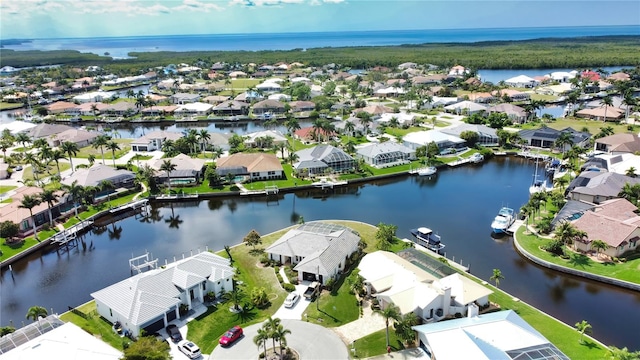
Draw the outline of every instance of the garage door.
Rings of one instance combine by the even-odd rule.
[[[143,328],[147,334],[151,334],[157,332],[162,329],[164,328],[164,320],[165,319],[161,318],[160,319],[144,327]]]
[[[171,322],[171,321],[176,319],[177,317],[176,313],[175,308],[173,308],[168,312],[166,313],[167,321],[167,322]]]

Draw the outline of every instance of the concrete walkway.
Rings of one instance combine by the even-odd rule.
[[[358,339],[380,330],[385,329],[385,321],[383,317],[372,310],[369,301],[363,301],[363,315],[358,319],[334,329],[345,342],[345,343],[349,344]]]
[[[418,348],[411,349],[407,349],[391,353],[368,358],[368,360],[387,360],[391,359],[396,360],[401,360],[424,359],[431,359],[427,355],[422,349]]]

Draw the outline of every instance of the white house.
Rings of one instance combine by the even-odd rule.
[[[91,294],[95,301],[98,313],[112,323],[119,321],[124,329],[128,330],[135,336],[139,336],[141,330],[152,333],[164,328],[169,323],[178,318],[180,305],[186,305],[190,310],[205,300],[204,296],[212,291],[216,295],[223,291],[227,292],[233,289],[232,277],[234,273],[229,260],[209,252],[203,252],[193,256],[168,265],[164,268],[155,269],[138,274]]]
[[[105,100],[111,99],[115,92],[96,91],[94,92],[90,92],[78,95],[73,97],[73,101],[81,103],[94,102],[102,102]]]
[[[476,113],[485,111],[488,108],[472,101],[465,100],[454,104],[449,105],[444,107],[445,110],[459,114],[465,114],[470,115]]]
[[[397,120],[399,125],[413,125],[416,115],[404,112],[399,113],[385,113],[381,114],[379,118],[375,120],[378,123],[384,123],[389,124],[394,117]]]
[[[539,83],[538,81],[528,76],[524,75],[518,75],[520,76],[513,77],[506,80],[505,79],[505,84],[512,87],[525,88],[529,88],[537,86]]]
[[[132,151],[137,152],[141,152],[154,151],[162,149],[162,144],[168,140],[175,141],[179,139],[183,136],[181,133],[158,130],[147,134],[135,140],[131,143]]]
[[[360,236],[350,228],[340,225],[322,222],[309,222],[289,231],[265,250],[271,259],[285,264],[290,263],[295,266],[294,270],[298,272],[298,281],[319,281],[324,284],[331,278],[336,278],[344,269],[348,256],[357,251],[360,240]]]
[[[272,145],[286,144],[288,140],[283,134],[278,131],[274,130],[263,130],[265,131],[260,131],[246,134],[243,136],[244,140],[244,144],[249,147],[263,147],[265,138],[270,138],[271,144]]]
[[[423,146],[427,146],[433,141],[441,151],[448,148],[460,148],[465,146],[465,140],[453,135],[446,134],[437,130],[429,130],[427,131],[423,131],[411,132],[403,137],[403,144],[413,149]]]
[[[256,84],[256,89],[265,93],[271,93],[280,92],[282,88],[281,85],[275,82],[271,81],[266,81],[262,83],[257,85]]]
[[[390,141],[371,144],[358,149],[357,148],[356,158],[364,159],[366,163],[379,168],[384,167],[398,165],[407,163],[416,158],[415,150],[403,145]]]
[[[548,75],[551,79],[552,81],[556,81],[562,83],[567,83],[577,75],[577,71],[573,71],[569,72],[560,71],[558,72],[553,72]]]
[[[174,113],[197,115],[198,116],[205,116],[209,114],[213,109],[213,105],[211,104],[199,102],[195,102],[193,103],[188,103],[178,106]]]
[[[433,324],[425,324],[412,327],[418,334],[420,346],[427,351],[427,357],[432,359],[443,360],[474,359],[478,360],[511,359],[570,360],[569,358],[554,345],[512,310],[506,310],[497,312],[475,316],[466,317]]]

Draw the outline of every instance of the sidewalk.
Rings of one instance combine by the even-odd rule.
[[[407,349],[391,353],[368,358],[366,359],[373,360],[381,360],[385,359],[386,360],[390,359],[399,360],[422,359],[431,359],[427,355],[422,349],[418,348],[414,348],[410,349]]]
[[[373,311],[370,306],[370,302],[365,300],[363,303],[363,315],[358,319],[334,329],[343,339],[348,345],[354,341],[379,330],[385,329],[385,322],[383,317]]]

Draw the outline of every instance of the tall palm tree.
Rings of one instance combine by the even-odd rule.
[[[189,129],[186,134],[184,138],[186,142],[193,151],[193,153],[197,153],[198,135],[199,137],[197,130],[193,129]]]
[[[84,194],[85,190],[83,186],[79,185],[78,186],[77,180],[72,183],[73,184],[67,185],[63,185],[63,188],[67,194],[69,194],[72,198],[74,202],[74,204],[75,216],[78,217],[78,205],[81,201],[84,196]]]
[[[98,109],[97,104],[92,104],[90,109],[93,113],[94,117],[94,121],[97,121],[97,117]]]
[[[584,334],[590,332],[592,328],[592,326],[585,320],[583,320],[575,324],[575,326],[577,330],[581,334],[580,341],[582,344]]]
[[[198,137],[202,145],[201,146],[201,151],[202,151],[206,150],[208,141],[211,139],[211,136],[207,129],[201,129],[198,135]]]
[[[556,148],[558,148],[564,155],[566,145],[572,146],[573,144],[573,137],[571,133],[567,132],[562,132],[555,141],[554,144]]]
[[[400,319],[402,315],[400,310],[398,306],[392,303],[389,303],[386,308],[376,311],[383,316],[385,320],[386,332],[386,345],[390,347],[389,330],[389,320],[392,319],[396,321]]]
[[[287,118],[285,121],[285,125],[288,131],[291,138],[292,144],[294,144],[293,139],[294,141],[294,133],[301,128],[299,123],[297,119],[289,114],[287,114]],[[295,145],[293,145],[294,147],[295,149]]]
[[[263,328],[267,331],[269,338],[272,338],[274,352],[275,350],[275,345],[276,337],[272,336],[274,335],[274,330],[278,328],[278,326],[281,326],[281,319],[277,318],[274,318],[270,316],[265,322],[263,326]]]
[[[47,203],[48,207],[48,211],[50,223],[51,226],[53,226],[53,219],[52,212],[51,208],[55,205],[53,204],[58,201],[59,197],[59,195],[54,191],[56,190],[48,189],[44,189],[42,193],[39,194],[39,198],[41,202],[46,203]]]
[[[557,227],[556,225],[554,238],[561,241],[565,244],[568,244],[576,235],[577,230],[570,222],[566,221],[562,221]]]
[[[108,201],[110,204],[110,195],[112,188],[113,190],[115,186],[114,185],[111,181],[107,180],[103,180],[99,182],[98,187],[99,188],[101,192],[107,192]]]
[[[239,309],[240,311],[240,303],[246,298],[246,294],[242,288],[242,287],[238,286],[234,280],[234,285],[231,291],[226,292],[224,297],[226,301],[231,301],[233,304],[234,310],[238,311]]]
[[[40,316],[41,317],[46,317],[48,314],[47,309],[41,306],[33,306],[28,309],[27,315],[26,313],[26,318],[29,319],[33,320],[34,322],[38,320]]]
[[[57,170],[58,175],[59,179],[61,177],[61,173],[59,165],[59,160],[63,159],[65,158],[65,154],[59,149],[53,149],[49,155],[50,160],[55,162]]]
[[[115,160],[115,152],[121,150],[121,149],[118,143],[114,141],[109,141],[106,145],[107,149],[111,151],[112,152],[112,156],[113,166],[116,167]]]
[[[263,358],[266,358],[266,340],[270,338],[268,331],[264,328],[261,328],[257,330],[257,334],[253,339],[254,344],[258,345],[258,349],[262,344],[264,350],[264,354]]]
[[[169,161],[168,158],[166,161],[165,159],[161,165],[159,170],[164,171],[166,172],[167,176],[168,188],[170,194],[171,192],[171,180],[170,176],[172,171],[176,170],[176,164],[173,164],[170,159]]]
[[[280,347],[280,356],[282,359],[283,344],[287,345],[286,344],[286,335],[291,334],[291,332],[289,329],[285,329],[282,324],[280,324],[274,329],[272,331],[271,335],[273,336],[274,340],[278,340]]]
[[[499,269],[493,269],[493,272],[491,277],[489,279],[495,282],[496,288],[499,286],[499,283],[501,279],[504,279],[504,277]]]
[[[15,137],[15,141],[22,144],[23,147],[26,151],[27,147],[26,144],[30,142],[31,142],[31,138],[25,133],[18,133]]]
[[[591,243],[591,249],[597,250],[596,251],[598,255],[598,259],[600,257],[601,251],[603,252],[607,250],[609,246],[608,245],[607,243],[601,240],[593,240]]]
[[[24,161],[32,166],[32,172],[36,183],[39,183],[39,176],[41,164],[37,155],[32,152],[29,152],[24,154]]]
[[[609,346],[609,350],[611,353],[611,359],[614,360],[636,360],[640,359],[640,351],[629,351],[627,347],[619,348],[618,348],[614,346]]]
[[[36,227],[35,220],[33,216],[33,208],[39,205],[41,202],[40,198],[36,195],[30,195],[26,194],[22,199],[21,204],[17,207],[27,209],[29,210],[32,224],[34,233],[34,239],[38,240]]]
[[[95,138],[95,139],[92,145],[93,148],[100,149],[102,157],[102,161],[103,165],[105,164],[104,153],[104,148],[108,143],[110,139],[110,137],[106,135],[100,135]]]
[[[72,160],[72,157],[76,155],[79,151],[78,145],[75,143],[68,141],[64,142],[60,145],[60,150],[62,150],[62,152],[68,156],[71,167],[71,171],[74,172],[74,168]]]
[[[603,120],[606,124],[607,114],[607,109],[612,106],[613,106],[613,100],[611,96],[607,95],[608,96],[604,96],[601,100],[602,108],[603,106],[605,110],[604,114],[604,118]]]

